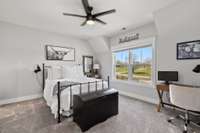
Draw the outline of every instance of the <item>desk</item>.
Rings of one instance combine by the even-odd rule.
[[[169,85],[163,84],[157,84],[156,87],[158,94],[159,98],[159,102],[157,106],[157,112],[160,112],[162,106],[163,108],[165,104],[166,105],[172,106],[174,106],[168,103],[165,103],[163,100],[163,93],[165,92],[169,92]]]

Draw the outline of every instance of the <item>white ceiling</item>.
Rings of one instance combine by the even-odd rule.
[[[81,0],[0,0],[0,20],[12,23],[30,27],[48,31],[64,34],[68,34],[82,38],[87,38],[96,36],[100,36],[104,35],[105,36],[118,31],[123,27],[136,27],[143,24],[153,21],[153,12],[154,12],[169,5],[178,0],[89,0],[90,5],[94,6],[94,13],[103,11],[115,8],[118,11],[114,14],[101,17],[102,20],[108,23],[107,25],[96,24],[92,26],[88,26],[82,27],[79,25],[85,20],[81,18],[63,16],[62,13],[65,12],[80,14],[85,15]]]

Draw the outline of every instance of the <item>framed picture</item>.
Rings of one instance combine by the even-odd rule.
[[[46,59],[49,60],[65,61],[75,61],[75,48],[65,47],[57,46],[47,45],[45,46],[46,52]]]
[[[197,41],[193,41],[187,42],[177,43],[177,58],[178,60],[191,59],[200,59],[200,40],[195,40]]]

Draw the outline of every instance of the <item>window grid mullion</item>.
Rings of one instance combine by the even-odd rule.
[[[122,50],[123,51],[127,51],[126,54],[127,55],[128,53],[128,60],[126,60],[128,64],[127,63],[128,71],[127,80],[131,81],[138,78],[138,74],[136,74],[135,79],[133,75],[134,72],[133,67],[135,67],[135,65],[137,65],[136,67],[138,70],[138,64],[140,67],[140,63],[143,64],[144,56],[143,58],[144,54],[143,51],[141,51],[138,53],[137,49],[140,49],[145,48],[151,46],[149,47],[153,47],[151,45],[147,46],[134,48],[128,48],[130,49]],[[114,58],[113,57],[114,61],[113,63],[114,71],[114,76],[117,80],[116,76],[117,78],[117,73],[116,68],[117,62],[116,64],[117,60]],[[151,75],[150,79],[152,82],[153,77],[152,79],[153,76],[152,71],[153,67],[152,66],[153,62],[153,58],[150,63]],[[133,55],[136,54],[136,57]],[[147,72],[146,68],[145,71],[146,72]],[[152,52],[153,53],[153,50],[152,48]],[[139,63],[139,64],[137,63],[138,61]],[[122,76],[124,76],[123,73]],[[120,52],[119,50],[118,52]],[[154,55],[152,54],[152,56]]]
[[[128,72],[128,80],[132,80],[132,61],[131,63],[132,59],[131,49],[129,49],[129,59]]]

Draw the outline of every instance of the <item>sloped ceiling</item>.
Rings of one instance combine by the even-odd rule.
[[[101,19],[108,23],[107,25],[95,24],[97,25],[81,27],[80,25],[84,20],[81,18],[69,17],[61,15],[64,12],[75,13],[84,15],[85,14],[80,0],[0,0],[0,21],[4,21],[25,26],[39,29],[52,32],[69,35],[69,34],[80,38],[89,38],[99,36],[106,36],[119,31],[123,27],[134,27],[148,23],[153,20],[153,12],[154,12],[171,4],[179,0],[89,0],[89,2],[94,8],[94,13],[103,11],[115,8],[118,11],[114,14],[101,17]]]
[[[109,44],[109,40],[107,38],[103,37],[95,37],[93,38],[88,40],[89,43],[92,48],[96,54],[97,54],[109,51],[110,47]]]

